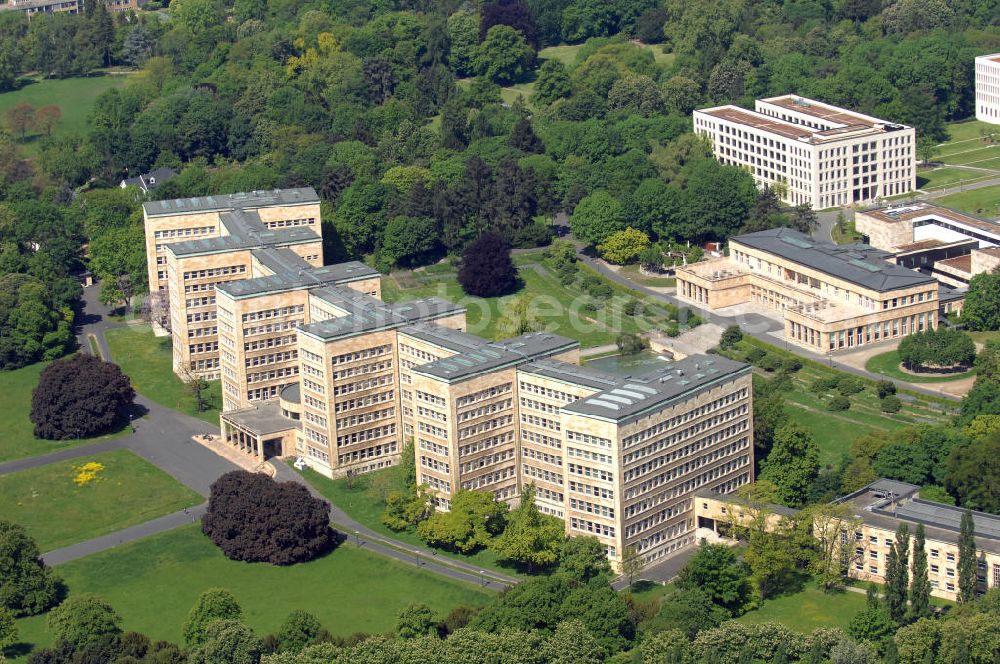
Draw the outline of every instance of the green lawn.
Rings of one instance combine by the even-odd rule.
[[[210,402],[216,407],[201,413],[196,412],[195,402],[186,385],[172,372],[172,337],[155,337],[147,324],[109,329],[105,334],[112,358],[130,378],[136,391],[164,406],[197,417],[214,424],[218,424],[218,408],[221,404],[221,384],[218,380],[209,383]]]
[[[391,630],[398,612],[410,603],[426,603],[439,617],[457,605],[483,605],[492,593],[399,563],[345,543],[326,556],[312,562],[286,567],[237,562],[226,559],[194,524],[62,565],[57,569],[72,593],[94,592],[106,599],[123,616],[123,629],[144,632],[152,638],[180,643],[182,623],[201,592],[212,587],[225,587],[233,593],[242,607],[245,622],[261,634],[274,633],[290,612],[299,609],[313,613],[332,634],[345,636],[359,631],[373,633]],[[41,647],[52,641],[44,627],[44,615],[18,621],[21,641]]]
[[[49,441],[35,438],[33,434],[33,425],[29,418],[32,392],[37,385],[40,373],[50,363],[41,362],[19,369],[0,373],[0,380],[4,388],[0,391],[0,412],[4,413],[4,425],[0,439],[0,462],[26,457],[45,454],[72,447],[122,435],[127,427],[103,436],[78,440]]]
[[[796,423],[810,431],[820,447],[820,462],[822,466],[837,466],[843,457],[849,455],[851,444],[858,438],[875,430],[875,427],[851,421],[850,415],[843,417],[834,416],[834,414],[807,409],[793,402],[786,402],[786,410],[791,421]]]
[[[831,230],[831,236],[835,244],[850,244],[860,242],[862,238],[861,234],[856,231],[855,222],[852,220],[846,220],[842,231],[835,223]]]
[[[62,120],[55,133],[60,134],[85,133],[87,126],[87,120],[98,96],[109,89],[122,86],[127,77],[106,75],[63,79],[31,79],[29,83],[20,89],[0,94],[0,117],[11,107],[20,103],[28,103],[37,108],[48,105],[57,105],[62,113]],[[36,149],[40,135],[34,135],[30,131],[25,142],[29,151]]]
[[[635,282],[648,287],[676,287],[676,279],[673,277],[651,277],[641,273],[638,264],[623,266],[618,272]]]
[[[966,184],[996,176],[988,173],[958,168],[942,167],[937,168],[917,170],[917,188],[925,190],[933,190],[955,185],[960,182]]]
[[[203,498],[177,482],[166,473],[127,450],[115,450],[0,476],[0,514],[25,526],[44,552],[110,533],[202,502]],[[74,481],[78,468],[90,462],[96,462],[105,466],[94,481],[78,487]]]
[[[578,283],[565,286],[540,262],[540,252],[515,256],[523,286],[516,294],[529,293],[535,298],[534,306],[540,320],[547,330],[579,341],[584,348],[612,344],[620,332],[634,333],[666,326],[670,313],[650,302],[646,312],[637,316],[625,315],[623,309],[626,302],[633,298],[644,299],[642,295],[608,282],[616,294],[609,300],[595,301],[583,292]],[[500,316],[500,298],[478,298],[465,295],[457,282],[455,268],[445,262],[416,271],[393,273],[382,280],[383,300],[390,303],[435,295],[467,307],[468,331],[490,339],[496,337],[496,325]],[[588,312],[582,306],[590,301],[596,311]],[[597,274],[581,266],[581,275]]]
[[[935,203],[944,206],[958,209],[992,218],[998,216],[998,211],[1000,204],[1000,184],[952,194],[936,199]]]
[[[736,620],[745,624],[753,624],[767,622],[777,622],[798,633],[808,633],[819,627],[832,627],[846,629],[852,617],[865,608],[866,598],[864,594],[847,591],[826,593],[811,583],[800,592],[764,601],[760,608],[747,613]]]
[[[981,129],[996,132],[1000,132],[996,125],[994,125],[976,120],[967,120],[948,124],[947,128],[949,135],[949,141],[942,145],[942,152],[951,147],[957,142],[970,139],[979,139]]]
[[[867,371],[885,375],[891,378],[916,383],[931,383],[946,382],[968,378],[974,374],[974,370],[946,375],[923,375],[908,373],[899,368],[901,363],[898,353],[895,349],[875,356],[868,360],[865,367]]]
[[[381,520],[384,504],[383,499],[379,494],[379,486],[393,486],[396,469],[388,469],[367,474],[353,479],[353,485],[349,489],[347,479],[331,480],[310,469],[300,472],[321,494],[351,517],[374,531],[383,535],[413,546],[430,550],[424,542],[411,531],[396,532],[384,525]],[[519,575],[516,569],[500,564],[495,554],[487,550],[483,550],[471,555],[464,555],[435,549],[437,555],[462,561],[482,568],[515,576]]]
[[[577,55],[584,44],[580,44],[562,45],[552,46],[541,49],[538,53],[538,58],[542,60],[549,59],[555,59],[560,61],[569,68],[576,64]],[[661,67],[666,67],[670,65],[676,56],[672,53],[665,53],[662,44],[654,44],[644,45],[636,44],[651,52],[657,65]]]

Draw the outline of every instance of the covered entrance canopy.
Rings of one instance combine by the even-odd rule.
[[[300,426],[300,422],[283,415],[278,400],[271,400],[246,409],[220,413],[220,424],[223,440],[237,450],[262,462],[272,457],[290,455],[295,453],[295,432]]]

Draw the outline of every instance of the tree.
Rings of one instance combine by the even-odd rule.
[[[483,5],[481,12],[481,21],[479,31],[479,40],[485,39],[493,26],[500,25],[508,26],[520,32],[524,38],[533,48],[537,49],[539,45],[537,31],[531,10],[525,3],[518,0],[501,0]]]
[[[820,468],[818,447],[809,431],[795,423],[789,423],[783,425],[775,431],[772,449],[762,464],[761,478],[773,481],[777,488],[779,501],[791,507],[798,507],[805,504],[815,480],[818,476]]]
[[[750,589],[748,581],[748,571],[745,565],[738,560],[736,554],[730,547],[720,544],[708,544],[703,541],[697,552],[680,571],[677,582],[678,587],[686,591],[700,589],[715,603],[724,608],[733,616],[740,615],[749,597]]]
[[[909,594],[910,604],[908,618],[910,623],[925,617],[928,613],[931,588],[928,576],[928,567],[927,554],[925,548],[925,530],[923,524],[917,524],[914,541],[912,579]]]
[[[956,330],[940,327],[909,335],[901,340],[897,351],[904,366],[911,370],[918,371],[928,368],[951,367],[968,367],[973,363],[976,353],[974,342],[968,334]]]
[[[182,631],[185,642],[189,647],[194,647],[204,642],[207,637],[207,626],[213,622],[220,620],[232,620],[239,621],[242,617],[242,609],[233,595],[227,590],[223,588],[211,588],[201,593],[196,603],[189,612],[185,620]]]
[[[762,600],[767,599],[782,589],[788,587],[793,580],[796,569],[798,551],[792,539],[785,533],[777,534],[752,530],[748,539],[748,545],[744,553],[744,562],[749,566],[752,580],[755,584]]]
[[[0,520],[0,599],[0,608],[4,608],[12,612],[14,616],[21,617],[40,614],[56,604],[60,598],[62,587],[50,570],[41,559],[41,555],[37,545],[22,526],[9,521]]]
[[[4,649],[17,641],[18,629],[13,613],[4,607],[0,606],[0,658]],[[4,664],[4,659],[0,660],[0,664]]]
[[[429,607],[421,603],[409,605],[401,610],[397,617],[394,630],[397,636],[404,639],[412,639],[429,635],[436,630],[432,612]]]
[[[621,333],[616,339],[616,344],[620,355],[633,355],[641,352],[649,346],[648,340],[641,336],[636,334],[626,333]]]
[[[143,227],[138,224],[128,226],[108,228],[96,235],[89,245],[88,250],[91,270],[102,283],[102,300],[107,304],[123,302],[130,310],[134,293],[146,290],[147,277],[144,234]]]
[[[191,652],[188,660],[190,664],[259,664],[264,651],[263,641],[248,627],[235,620],[229,619],[212,621],[206,627],[204,640]]]
[[[38,385],[33,392],[30,418],[34,425],[34,436],[50,440],[90,437],[107,431],[126,417],[132,406],[135,393],[128,379],[116,365],[86,354],[78,354],[66,359],[53,362],[42,371]]]
[[[482,297],[494,297],[508,292],[513,289],[517,281],[517,272],[510,257],[510,247],[507,241],[497,233],[487,233],[468,244],[463,253],[458,275],[458,281],[466,294]]]
[[[35,115],[35,111],[34,107],[26,102],[22,102],[9,107],[5,113],[5,122],[9,131],[14,134],[20,134],[20,138],[23,142],[25,138],[27,130],[33,126]]]
[[[862,522],[851,510],[848,506],[841,504],[820,504],[804,510],[803,518],[812,523],[815,539],[816,555],[812,562],[813,569],[825,591],[837,588],[843,584],[847,571],[856,558],[855,543],[852,534],[859,529]],[[848,533],[842,540],[841,532]]]
[[[315,642],[323,631],[320,622],[313,614],[300,610],[293,610],[283,623],[276,634],[278,645],[281,652],[297,653],[307,646]]]
[[[571,86],[570,79],[565,66],[559,59],[545,59],[539,70],[531,100],[537,105],[549,105],[558,99],[568,97],[571,92]]]
[[[503,530],[507,507],[506,503],[497,501],[491,492],[460,490],[452,498],[449,512],[436,512],[417,526],[417,535],[431,546],[441,547],[467,554],[488,545],[492,538]]]
[[[876,603],[869,606],[856,614],[850,621],[848,627],[848,633],[856,640],[862,642],[866,641],[876,644],[881,644],[886,640],[890,638],[897,628],[896,624],[892,619],[885,607]]]
[[[818,228],[819,222],[816,213],[809,204],[805,203],[797,205],[793,208],[791,217],[788,224],[794,229],[806,234],[811,234]]]
[[[946,462],[945,485],[951,495],[957,496],[961,505],[967,508],[995,513],[1000,512],[1000,444],[1000,434],[995,433],[986,437],[972,442],[968,446],[957,447],[951,451]]]
[[[141,67],[151,56],[155,44],[155,40],[150,31],[141,25],[137,25],[131,30],[127,34],[122,44],[122,59],[131,66],[137,68]]]
[[[490,545],[500,558],[513,561],[526,566],[529,571],[539,567],[548,567],[558,562],[560,549],[565,536],[563,522],[540,513],[534,501],[535,490],[534,485],[530,484],[523,488],[519,506],[510,512],[507,521],[507,525],[502,534],[492,540]]]
[[[650,244],[639,254],[638,259],[641,268],[648,272],[660,272],[663,268],[665,258],[659,246],[654,244]]]
[[[525,334],[542,329],[542,323],[539,318],[537,310],[533,305],[533,298],[528,292],[520,295],[506,298],[500,302],[500,316],[496,329],[496,339],[501,340]]]
[[[605,238],[597,247],[598,251],[604,259],[613,264],[622,265],[633,262],[650,246],[649,237],[641,231],[633,228],[628,228],[613,233]]]
[[[918,140],[917,151],[924,166],[930,166],[932,162],[931,161],[940,151],[937,145],[937,141],[931,136],[922,135],[920,139]]]
[[[701,630],[713,628],[730,618],[729,612],[722,607],[717,605],[700,589],[688,589],[683,592],[671,593],[662,597],[660,603],[660,609],[656,616],[646,621],[643,628],[646,633],[655,633],[661,629],[665,630],[672,629],[680,630],[686,638],[693,639]]]
[[[380,265],[386,272],[395,267],[413,268],[431,262],[432,258],[437,255],[440,248],[436,224],[432,218],[424,217],[397,216],[391,219],[384,230],[381,246],[378,253]]]
[[[978,331],[992,331],[1000,329],[1000,271],[994,271],[977,274],[970,280],[962,312],[962,320],[967,329]]]
[[[50,612],[46,620],[47,627],[57,642],[67,643],[75,650],[79,650],[88,644],[110,635],[121,634],[121,618],[108,603],[96,595],[85,593],[71,596]]]
[[[552,635],[548,637],[541,650],[541,659],[549,664],[599,664],[605,660],[606,650],[598,640],[592,634],[585,624],[579,620],[567,620],[558,624]]]
[[[513,127],[510,138],[510,146],[527,153],[544,153],[545,149],[542,141],[533,130],[530,119],[526,116],[522,116]]]
[[[58,126],[62,119],[61,109],[55,105],[47,105],[40,108],[35,111],[32,121],[32,126],[37,130],[43,132],[46,136],[50,136],[53,130]]]
[[[329,551],[335,544],[334,534],[329,523],[328,502],[311,496],[306,486],[295,482],[277,482],[264,475],[242,471],[231,471],[212,483],[208,509],[202,520],[202,531],[231,559],[252,562],[268,562],[275,565],[288,565],[313,559]]]
[[[479,42],[480,17],[474,12],[462,9],[451,14],[447,21],[447,29],[450,43],[449,58],[450,64],[459,76],[467,76],[475,73],[475,64]]]
[[[630,586],[634,583],[635,577],[640,574],[645,565],[645,561],[635,546],[626,546],[623,551],[620,566],[622,575],[627,578]]]
[[[774,388],[774,384],[761,382],[754,383],[753,415],[755,459],[759,465],[768,457],[773,446],[776,431],[788,422],[788,414],[785,409],[784,398],[780,390]]]
[[[958,564],[958,598],[960,602],[965,603],[971,602],[976,598],[978,558],[974,532],[975,528],[974,521],[971,510],[966,509],[961,518],[958,546],[959,559]]]
[[[559,563],[558,572],[582,582],[587,582],[594,578],[610,576],[612,571],[607,556],[605,547],[596,537],[588,536],[566,538],[563,542],[559,554]]]
[[[902,622],[907,610],[909,578],[909,527],[904,523],[897,528],[895,540],[891,548],[887,559],[885,593],[886,597],[886,608],[890,617],[897,623]]]
[[[582,199],[574,210],[570,219],[570,223],[574,236],[588,244],[596,246],[602,244],[614,233],[625,230],[625,214],[619,201],[606,191],[598,190]]]
[[[608,94],[607,102],[609,110],[623,112],[630,115],[638,115],[646,117],[662,113],[664,109],[664,104],[662,96],[654,80],[649,76],[638,74],[628,74],[613,83]]]
[[[473,65],[479,74],[499,84],[509,84],[517,81],[527,73],[535,59],[535,53],[522,34],[507,25],[496,25],[491,27],[480,44],[473,61]]]

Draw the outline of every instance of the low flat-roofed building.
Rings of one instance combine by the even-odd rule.
[[[1000,53],[975,57],[975,115],[977,120],[994,124],[1000,124]]]
[[[899,526],[906,523],[910,532],[910,570],[913,570],[913,535],[918,524],[924,525],[928,575],[933,596],[955,601],[958,597],[959,537],[963,508],[921,499],[919,486],[883,478],[833,502],[847,507],[853,522],[841,528],[843,555],[848,577],[884,584],[889,556]],[[750,505],[740,496],[722,494],[708,490],[698,494],[696,512],[701,535],[731,536],[731,526],[747,526],[751,519],[766,515],[768,529],[777,529],[782,520],[800,512],[785,507],[769,505]],[[978,594],[1000,585],[1000,515],[973,511],[976,547]],[[816,536],[822,536],[817,524]]]
[[[804,204],[817,209],[871,202],[884,197],[908,193],[915,188],[915,133],[912,127],[861,114],[795,95],[784,95],[756,101],[754,111],[731,105],[695,110],[693,117],[695,133],[709,137],[715,157],[721,162],[748,168],[759,186],[781,186],[785,201],[793,205]]]
[[[785,322],[785,340],[821,353],[882,341],[937,327],[939,283],[931,276],[891,263],[892,254],[867,245],[838,245],[817,241],[802,233],[788,228],[777,228],[730,238],[728,257],[701,262],[676,268],[678,298],[706,308],[713,309],[749,302],[780,312]]]

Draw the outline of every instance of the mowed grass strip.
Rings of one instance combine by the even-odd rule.
[[[852,617],[866,607],[866,599],[864,594],[849,591],[835,592],[825,592],[811,582],[806,582],[811,584],[796,593],[765,600],[760,608],[749,612],[738,618],[738,622],[746,624],[756,624],[766,622],[777,622],[796,632],[806,634],[820,627],[829,627],[846,629]]]
[[[493,593],[394,561],[345,542],[321,559],[287,567],[237,562],[227,559],[209,539],[193,524],[58,566],[58,573],[67,582],[71,594],[94,592],[108,601],[123,618],[123,629],[147,633],[153,640],[163,639],[182,644],[182,624],[200,594],[209,588],[224,587],[233,593],[243,610],[243,621],[262,635],[275,632],[292,610],[303,610],[313,614],[333,635],[347,635],[357,632],[379,633],[390,631],[400,610],[412,603],[425,603],[440,617],[458,605],[482,606]],[[44,627],[44,615],[19,621],[20,640],[41,648],[53,640]]]
[[[40,374],[50,362],[40,362],[20,369],[0,373],[0,383],[3,387],[0,391],[0,413],[4,414],[3,424],[0,437],[0,463],[21,458],[41,455],[122,435],[125,429],[92,438],[52,441],[36,438],[33,433],[34,426],[29,418],[31,406],[32,391],[36,388]]]
[[[997,217],[1000,206],[1000,184],[947,195],[933,201],[942,206],[954,208],[974,214],[979,214],[989,217]]]
[[[218,407],[221,403],[221,381],[209,381],[208,395],[213,408],[201,413],[197,412],[194,399],[188,386],[172,372],[172,337],[155,337],[148,325],[132,325],[125,327],[106,330],[105,336],[113,359],[129,377],[135,390],[155,402],[167,407],[218,425]]]
[[[203,502],[203,498],[148,462],[127,450],[115,450],[0,476],[0,513],[5,518],[22,524],[37,541],[42,551],[49,551],[126,528]],[[96,462],[104,466],[95,479],[79,487],[74,481],[78,468],[90,462]]]

